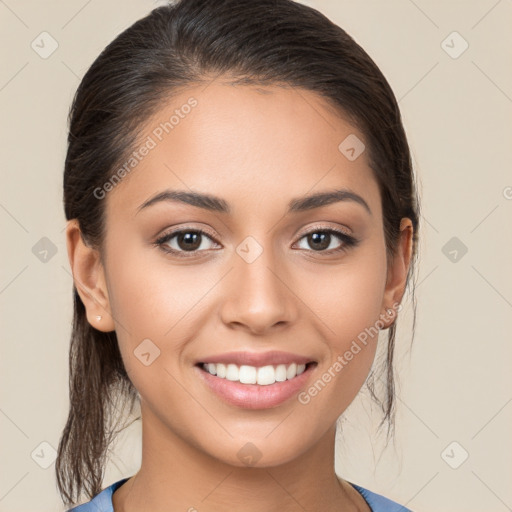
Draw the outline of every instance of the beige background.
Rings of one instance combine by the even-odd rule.
[[[512,85],[511,48],[512,4],[510,0],[437,1],[417,0],[318,0],[305,2],[319,9],[355,38],[383,70],[399,100],[420,183],[423,225],[417,293],[418,317],[415,340],[411,351],[408,299],[398,335],[401,393],[398,403],[396,446],[384,450],[372,434],[379,415],[371,415],[371,403],[363,392],[351,406],[337,452],[336,470],[340,476],[397,500],[417,512],[500,512],[512,509],[512,392],[511,361],[512,262],[512,202],[511,143]],[[1,343],[0,431],[1,447],[0,512],[63,510],[56,490],[53,455],[67,414],[67,353],[70,333],[72,285],[65,246],[61,183],[67,136],[66,114],[78,82],[97,55],[118,33],[159,4],[148,0],[68,0],[64,1],[0,0],[1,59],[0,94],[2,155],[0,209],[3,248],[0,269]],[[136,424],[120,440],[103,485],[136,473],[140,460],[140,424]],[[45,30],[59,43],[56,52],[43,60],[30,45]],[[41,237],[48,237],[58,251],[44,263],[35,254]],[[465,245],[468,252],[453,261],[452,244]],[[470,47],[454,59],[466,40]]]

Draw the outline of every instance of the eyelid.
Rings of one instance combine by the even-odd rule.
[[[213,231],[208,228],[204,227],[190,226],[181,226],[174,228],[170,228],[164,231],[161,235],[158,235],[155,241],[156,242],[163,239],[173,235],[178,234],[182,232],[193,231],[205,234],[210,238],[217,243],[216,236]]]
[[[300,235],[296,235],[301,238],[309,233],[324,230],[329,230],[340,231],[345,235],[349,237],[353,236],[352,231],[348,228],[344,226],[338,226],[334,227],[331,225],[325,224],[319,223],[321,224],[316,224],[307,228],[303,231],[302,231]]]

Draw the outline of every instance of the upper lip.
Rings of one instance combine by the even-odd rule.
[[[255,352],[246,352],[231,352],[202,357],[197,363],[217,363],[234,364],[238,366],[245,365],[259,367],[269,365],[290,364],[294,363],[301,364],[306,364],[310,362],[316,362],[310,357],[297,354],[279,351],[271,351],[259,353]]]

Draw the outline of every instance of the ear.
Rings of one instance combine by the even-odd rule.
[[[90,247],[84,243],[77,218],[67,222],[66,231],[66,239],[68,256],[75,286],[86,309],[87,321],[96,329],[105,332],[113,331],[115,327],[112,317],[105,277],[99,251]]]
[[[388,265],[388,271],[382,306],[385,313],[381,314],[381,319],[385,318],[385,328],[390,327],[393,323],[400,308],[400,303],[404,295],[406,284],[406,280],[412,255],[413,229],[412,221],[408,218],[401,218],[399,240],[396,252],[392,260]]]

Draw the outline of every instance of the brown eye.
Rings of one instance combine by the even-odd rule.
[[[201,234],[197,232],[182,232],[175,235],[177,246],[186,251],[192,251],[196,250],[200,247],[201,243]]]
[[[324,252],[328,253],[346,250],[350,247],[357,245],[358,241],[353,237],[335,229],[317,229],[305,234],[300,240],[305,239],[312,251],[317,252]],[[337,247],[334,240],[336,237],[340,242]]]
[[[307,235],[307,240],[309,245],[315,250],[321,250],[328,249],[331,242],[332,236],[330,233],[324,232],[316,232]]]
[[[214,242],[212,238],[205,232],[201,230],[186,229],[172,232],[164,235],[157,240],[155,244],[161,247],[166,252],[182,256],[180,253],[197,253],[209,249],[208,244],[203,243],[207,240]]]

